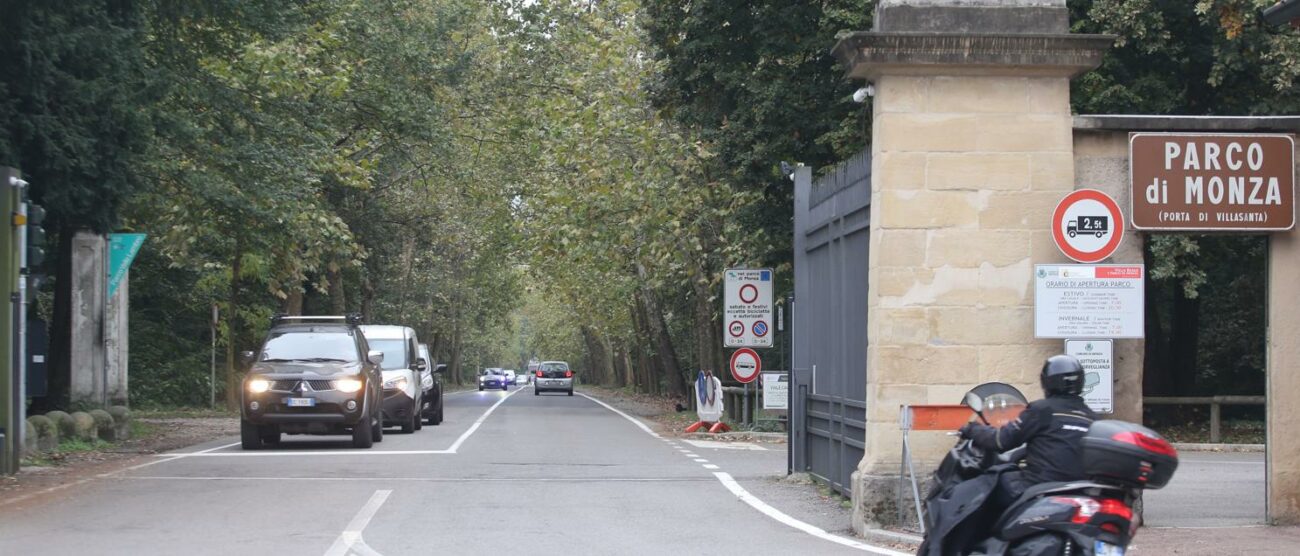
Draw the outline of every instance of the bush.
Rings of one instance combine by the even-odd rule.
[[[23,449],[24,456],[38,452],[38,434],[35,428],[30,421],[24,421],[24,435],[25,433]]]

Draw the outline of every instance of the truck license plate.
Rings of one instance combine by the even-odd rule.
[[[286,398],[286,402],[289,407],[314,407],[316,400],[313,398]]]

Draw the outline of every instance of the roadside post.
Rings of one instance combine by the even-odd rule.
[[[217,328],[219,324],[219,306],[213,302],[211,309],[210,334],[211,339],[210,360],[210,407],[215,409],[215,386],[216,364],[216,344]]]
[[[731,374],[742,386],[743,394],[741,410],[741,422],[746,425],[753,424],[750,417],[749,384],[757,377],[761,364],[758,354],[749,348],[770,348],[774,346],[774,329],[783,328],[774,319],[773,286],[773,271],[769,269],[730,268],[725,271],[723,332],[724,348],[741,348],[731,355]]]
[[[18,303],[20,274],[20,253],[23,246],[19,241],[19,230],[25,226],[25,215],[18,216],[21,191],[26,184],[14,168],[0,168],[0,214],[7,215],[9,222],[0,227],[0,278],[3,282],[4,306],[7,318],[0,318],[0,440],[0,474],[12,474],[18,471],[24,426],[25,400],[22,388],[22,373],[16,372],[21,366],[20,356],[14,348],[14,341],[17,334]]]

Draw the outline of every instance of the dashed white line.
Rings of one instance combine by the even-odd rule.
[[[708,463],[708,461],[707,459],[699,458],[695,458],[694,461],[698,463]]]
[[[706,464],[702,466],[706,469],[715,470],[719,469],[719,466],[712,464]]]

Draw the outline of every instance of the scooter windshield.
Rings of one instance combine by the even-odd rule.
[[[1004,393],[996,393],[984,398],[984,416],[992,426],[1000,427],[1015,420],[1027,405],[1024,400],[1013,395]]]

